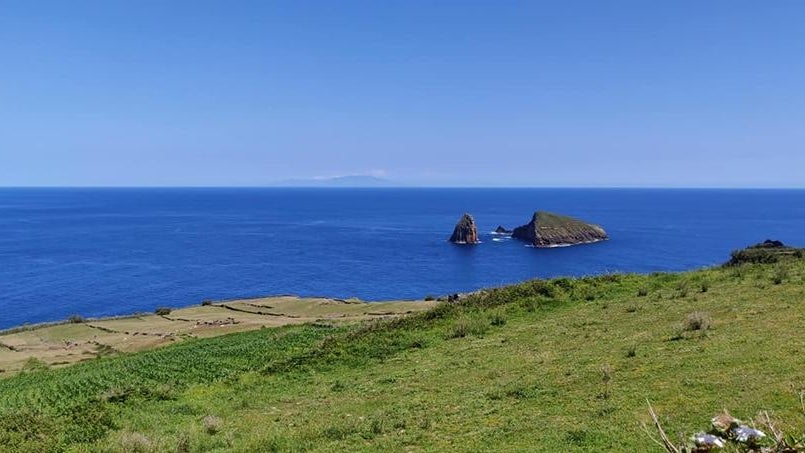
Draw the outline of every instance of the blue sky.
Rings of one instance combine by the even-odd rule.
[[[369,173],[407,184],[465,186],[805,187],[805,1],[595,1],[517,2],[495,1],[236,2],[180,1],[5,1],[0,4],[0,185],[265,185],[279,180]]]

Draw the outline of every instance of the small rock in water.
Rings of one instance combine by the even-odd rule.
[[[477,228],[473,218],[470,214],[465,213],[456,225],[452,234],[449,240],[450,242],[458,244],[476,244],[480,242],[478,236]]]

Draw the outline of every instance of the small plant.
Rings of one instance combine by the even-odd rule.
[[[429,295],[431,294],[427,295],[424,298],[425,301],[433,301],[437,299],[434,295]]]
[[[628,306],[627,305],[626,312],[629,313],[633,313],[637,312],[638,308],[639,307],[635,304],[633,304]]]
[[[169,315],[172,311],[172,309],[167,307],[161,307],[156,309],[154,313],[159,316],[165,316]]]
[[[151,399],[159,401],[168,401],[176,399],[176,392],[172,385],[165,383],[161,383],[156,385],[152,388],[147,389],[144,393]]]
[[[587,439],[587,431],[579,429],[581,430],[573,430],[566,432],[565,439],[568,443],[579,446],[583,445]]]
[[[86,322],[86,319],[82,316],[77,314],[73,314],[68,318],[68,322],[73,324]]]
[[[99,398],[102,401],[110,403],[121,403],[125,401],[132,396],[133,390],[128,388],[114,387],[101,394]]]
[[[471,335],[479,336],[484,334],[488,327],[486,323],[477,318],[459,318],[453,325],[448,333],[448,339],[457,338],[462,338]]]
[[[490,317],[490,324],[493,326],[502,326],[506,324],[506,320],[504,316],[499,312],[494,312]]]
[[[706,313],[700,312],[693,312],[687,316],[684,325],[686,331],[702,331],[710,329],[710,317]]]
[[[22,367],[22,372],[35,372],[40,371],[47,370],[49,367],[46,362],[34,357],[31,357],[25,361]]]
[[[683,298],[687,297],[689,289],[689,284],[687,280],[681,280],[675,285],[676,292],[675,296],[681,298]]]
[[[219,417],[209,415],[202,418],[202,425],[205,432],[210,435],[213,435],[217,433],[221,430],[223,422]]]
[[[647,287],[640,287],[637,292],[637,296],[640,297],[644,297],[648,295],[649,293],[649,291]]]
[[[601,378],[603,386],[604,387],[602,393],[598,395],[600,398],[605,400],[609,399],[611,394],[610,389],[610,385],[613,371],[610,365],[606,363],[601,366],[600,371]]]
[[[731,273],[733,278],[735,278],[738,280],[743,280],[747,274],[747,270],[745,266],[739,264],[734,266],[732,271]]]
[[[636,356],[636,345],[630,345],[627,349],[625,354],[627,358],[632,358]]]
[[[700,284],[700,292],[702,293],[706,293],[709,289],[709,282],[705,281],[702,281]]]
[[[127,432],[120,435],[119,442],[120,446],[123,451],[135,453],[144,453],[152,450],[152,443],[150,439],[143,434],[136,432]]]
[[[190,437],[185,434],[183,434],[178,437],[176,451],[178,453],[190,453]]]
[[[779,285],[783,283],[789,276],[787,268],[779,265],[775,267],[773,275],[772,280],[775,285]]]
[[[208,306],[212,305],[213,301],[209,299],[206,299],[201,302],[201,306]]]
[[[710,317],[707,313],[695,311],[687,315],[672,340],[678,340],[684,338],[686,332],[697,332],[703,334],[711,328],[711,321]]]
[[[535,297],[530,297],[519,300],[519,304],[525,311],[530,313],[534,312],[541,307],[541,300]]]

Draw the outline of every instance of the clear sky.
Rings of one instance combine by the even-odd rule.
[[[0,0],[0,185],[262,185],[285,179],[372,173],[401,183],[428,185],[805,187],[805,1],[648,1],[362,1],[90,1]]]

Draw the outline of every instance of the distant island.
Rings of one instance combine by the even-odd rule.
[[[587,223],[574,218],[544,211],[536,211],[529,223],[510,230],[500,225],[496,228],[492,234],[509,236],[524,241],[535,247],[543,248],[567,246],[592,243],[607,240],[608,236],[606,232],[601,226]],[[471,214],[465,213],[455,226],[449,241],[455,244],[476,244],[480,242],[475,222]]]
[[[575,218],[543,211],[536,211],[528,224],[515,228],[511,236],[529,243],[536,247],[556,247],[592,243],[607,240],[608,236],[605,230],[600,226],[583,222]]]
[[[277,182],[272,186],[283,187],[352,187],[356,188],[361,187],[392,187],[396,185],[393,181],[387,179],[369,175],[348,175],[342,176],[315,178],[290,179]]]

